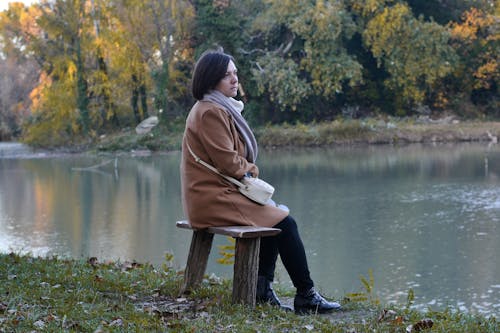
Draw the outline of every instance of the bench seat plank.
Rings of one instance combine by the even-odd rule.
[[[209,227],[207,231],[216,234],[218,234],[230,236],[236,238],[256,238],[260,237],[273,236],[279,234],[282,230],[275,228],[260,227],[248,226],[229,226],[225,227]]]
[[[205,230],[210,233],[230,236],[236,238],[255,238],[260,237],[273,236],[279,234],[282,230],[275,228],[262,227],[254,226],[221,226],[217,227],[209,227]],[[196,230],[192,228],[188,221],[184,220],[184,221],[177,221],[177,227],[182,228]]]

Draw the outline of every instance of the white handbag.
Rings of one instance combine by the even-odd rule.
[[[268,183],[261,179],[252,177],[245,177],[240,181],[232,177],[223,174],[219,172],[216,168],[202,160],[194,153],[187,142],[186,142],[188,149],[193,157],[194,157],[195,161],[203,165],[213,172],[219,175],[234,184],[238,187],[240,193],[253,201],[262,205],[266,205],[270,201],[272,196],[274,192],[274,187]]]
[[[238,188],[241,193],[250,199],[262,205],[264,205],[269,202],[275,190],[273,186],[261,179],[252,177],[244,177],[241,182],[244,186],[243,187],[239,186]]]

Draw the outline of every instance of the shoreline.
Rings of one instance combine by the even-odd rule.
[[[387,145],[422,143],[451,143],[474,142],[498,143],[500,136],[500,121],[467,121],[463,122],[450,118],[444,118],[440,120],[432,120],[428,118],[386,119],[366,118],[355,120],[337,120],[329,122],[307,124],[262,126],[254,129],[255,135],[259,146],[263,148],[274,148],[330,147],[356,145]],[[90,147],[87,147],[86,151],[108,152],[139,151],[162,152],[176,151],[180,150],[183,132],[183,128],[168,131],[158,127],[148,133],[139,135],[131,130],[112,135],[102,137]]]
[[[373,145],[404,145],[411,144],[464,143],[481,142],[489,144],[497,144],[500,140],[500,121],[460,121],[450,118],[444,118],[440,120],[432,120],[428,118],[386,119],[367,118],[355,120],[337,120],[329,122],[291,125],[272,125],[254,128],[254,130],[259,146],[265,149],[322,147]],[[171,130],[158,126],[150,132],[143,134],[138,134],[132,129],[127,129],[116,133],[101,135],[98,139],[84,143],[54,147],[35,147],[13,142],[0,142],[0,144],[13,146],[18,145],[18,152],[13,148],[0,150],[0,158],[6,157],[22,157],[24,153],[34,157],[39,157],[88,153],[129,153],[141,155],[179,151],[181,146],[183,128]]]
[[[256,131],[260,139],[259,143],[265,146],[319,146],[365,144],[369,145],[388,144],[435,143],[487,142],[498,143],[500,136],[500,122],[480,122],[476,121],[460,122],[456,120],[434,121],[418,121],[414,119],[406,120],[395,120],[366,119],[362,120],[335,121],[327,123],[308,125],[285,126],[261,128]]]

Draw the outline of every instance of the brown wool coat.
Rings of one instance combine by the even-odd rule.
[[[275,207],[259,205],[240,194],[236,186],[195,161],[187,147],[187,142],[194,153],[204,161],[215,167],[223,174],[240,179],[248,172],[258,175],[258,167],[244,158],[245,150],[244,143],[240,137],[233,121],[229,114],[215,104],[208,102],[197,102],[191,110],[187,118],[182,147],[182,155],[180,168],[183,209],[192,226],[196,228],[203,228],[211,226],[248,225],[272,227],[285,218],[289,213]]]

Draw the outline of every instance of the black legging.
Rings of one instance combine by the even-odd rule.
[[[282,262],[298,292],[302,291],[306,291],[312,288],[314,284],[310,276],[304,247],[298,231],[297,225],[295,221],[291,216],[288,216],[273,227],[283,230],[280,234],[270,237],[262,237],[260,245],[259,266],[258,276],[265,276],[269,281],[273,281],[276,263],[278,254],[280,255]]]

